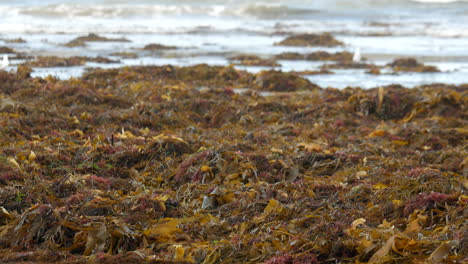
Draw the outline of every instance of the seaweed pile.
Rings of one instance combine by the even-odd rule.
[[[318,52],[314,52],[306,54],[302,54],[295,52],[287,52],[276,55],[275,58],[279,60],[300,60],[323,61],[352,61],[353,55],[352,53],[345,51],[341,52],[329,53],[325,51],[316,51]]]
[[[47,56],[37,56],[34,60],[30,60],[25,62],[21,64],[22,66],[33,67],[64,67],[79,66],[84,65],[88,62],[105,63],[120,63],[120,61],[111,59],[104,57],[98,56],[100,57],[93,57],[77,56],[69,57]]]
[[[173,46],[168,46],[156,43],[151,43],[153,44],[148,44],[143,47],[143,50],[155,51],[164,50],[170,50],[177,49],[177,47]]]
[[[350,60],[340,60],[333,64],[326,64],[320,67],[325,71],[331,69],[368,69],[367,73],[374,74],[381,74],[380,70],[386,68],[390,68],[393,73],[406,72],[429,73],[441,72],[436,66],[430,65],[426,65],[418,61],[414,58],[409,57],[407,58],[398,58],[384,66],[379,66],[372,63],[360,62],[354,62]]]
[[[333,37],[330,33],[326,33],[316,34],[308,33],[310,34],[302,34],[294,35],[290,36],[279,42],[275,45],[284,46],[320,46],[329,47],[340,46],[344,44],[344,43],[340,41]]]
[[[4,42],[9,44],[12,43],[26,43],[26,40],[25,40],[21,38],[15,38],[13,39],[3,39]]]
[[[398,58],[393,61],[393,62],[386,65],[391,67],[396,71],[418,72],[437,72],[441,71],[437,68],[438,67],[425,65],[417,61],[416,59],[412,58]]]
[[[16,51],[13,49],[9,47],[3,46],[1,46],[0,49],[0,53],[15,54],[16,54]]]
[[[30,69],[22,65],[16,73],[0,71],[0,260],[4,263],[259,263],[278,264],[297,263],[461,263],[467,260],[468,230],[466,224],[468,195],[467,123],[468,86],[428,85],[409,89],[396,85],[365,90],[359,88],[323,89],[296,75],[277,71],[266,71],[255,75],[229,67],[200,65],[185,67],[165,66],[128,67],[107,70],[91,69],[79,79],[30,78]],[[238,94],[238,88],[247,90]]]
[[[241,55],[232,56],[228,58],[228,60],[235,64],[239,65],[254,66],[265,66],[274,67],[279,66],[281,65],[277,63],[275,59],[264,59],[259,56],[255,55],[245,54],[239,54]]]
[[[123,58],[129,58],[133,59],[134,58],[138,58],[138,54],[133,52],[116,52],[109,54],[112,56],[117,56]]]
[[[97,35],[98,34],[91,33],[89,35],[77,37],[70,41],[65,44],[64,45],[68,47],[82,47],[86,46],[86,42],[129,42],[131,41],[125,38],[109,38]]]

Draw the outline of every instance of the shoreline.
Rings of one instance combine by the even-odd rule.
[[[246,70],[252,73],[272,69],[299,73],[320,86],[342,88],[353,86],[369,88],[388,85],[397,83],[407,87],[413,87],[435,83],[442,83],[458,85],[465,83],[468,72],[467,54],[460,52],[464,39],[425,38],[421,40],[411,37],[368,37],[333,35],[327,33],[315,34],[286,34],[271,36],[247,35],[205,35],[201,34],[175,35],[156,34],[152,35],[98,34],[79,35],[75,34],[55,35],[48,35],[46,40],[39,40],[38,36],[30,37],[11,36],[2,40],[4,44],[0,50],[12,50],[16,55],[11,57],[11,66],[24,63],[34,67],[34,76],[45,77],[50,74],[62,79],[81,76],[87,67],[113,68],[140,65],[170,65],[186,66],[204,63],[211,65],[235,65],[236,69]],[[397,59],[408,57],[415,58],[418,62],[437,67],[438,71],[431,73],[415,69],[408,71],[387,66]],[[357,49],[361,50],[363,60],[358,63],[351,63],[352,53]],[[279,44],[293,36],[316,36],[310,39],[297,40],[283,44]],[[451,47],[446,50],[435,50],[439,46]]]

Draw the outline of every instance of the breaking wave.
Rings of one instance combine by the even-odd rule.
[[[288,31],[328,31],[335,32],[340,29],[348,33],[378,33],[383,30],[383,34],[406,34],[406,27],[420,27],[425,31],[417,30],[418,34],[428,34],[458,36],[466,36],[466,26],[454,27],[450,24],[465,25],[468,8],[467,0],[365,0],[359,1],[337,0],[259,0],[254,3],[248,0],[135,0],[131,2],[127,0],[82,0],[78,1],[66,0],[26,0],[22,1],[0,0],[0,33],[78,33],[82,32],[135,33],[161,33],[198,32],[200,28],[208,28],[214,31],[241,30],[271,33],[275,24],[286,26]],[[389,24],[388,28],[366,28],[373,21]],[[443,21],[449,21],[448,25],[433,22],[433,16],[427,14],[437,15]]]
[[[249,4],[240,6],[218,5],[195,5],[191,4],[179,5],[175,4],[161,5],[135,4],[103,5],[88,5],[63,3],[65,4],[55,4],[36,6],[12,6],[0,7],[0,15],[5,16],[26,16],[44,18],[73,18],[77,17],[98,18],[148,18],[166,16],[178,16],[187,15],[212,16],[217,17],[221,16],[242,17],[251,17],[264,19],[268,19],[272,18],[276,19],[283,18],[302,17],[316,13],[314,10],[275,4]]]

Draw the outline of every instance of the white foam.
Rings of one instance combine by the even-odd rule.
[[[280,0],[272,1],[260,0],[253,3],[247,0],[225,1],[215,0],[201,1],[137,0],[131,4],[121,0],[100,0],[75,3],[63,0],[28,1],[24,4],[17,4],[11,1],[0,4],[0,33],[85,33],[89,32],[104,33],[184,33],[198,31],[201,27],[217,32],[239,30],[267,34],[282,30],[293,33],[317,31],[344,32],[351,34],[384,34],[401,35],[422,34],[432,34],[433,36],[458,37],[468,36],[468,19],[459,6],[443,8],[421,5],[409,0],[387,0],[383,1],[367,0],[360,1],[326,0]],[[388,23],[388,27],[370,26],[369,21]],[[445,3],[461,1],[432,1],[414,0],[426,3],[432,2]],[[438,22],[434,21],[433,11],[438,17]]]
[[[430,3],[447,3],[462,2],[466,2],[466,0],[412,0],[413,2]]]

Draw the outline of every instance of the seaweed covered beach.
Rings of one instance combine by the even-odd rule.
[[[275,264],[298,263],[462,263],[466,261],[468,232],[466,222],[468,197],[467,120],[468,86],[433,84],[410,89],[397,85],[379,87],[372,89],[350,88],[343,89],[321,88],[296,74],[270,70],[254,74],[227,66],[202,66],[137,66],[114,69],[89,69],[82,77],[69,79],[31,77],[31,67],[19,66],[16,72],[0,71],[0,206],[0,258],[2,263],[262,263]]]
[[[468,263],[468,15],[468,1],[420,0],[258,0],[254,1],[186,0],[48,0],[0,1],[0,263],[112,264],[117,263],[221,264],[252,263],[275,264],[407,264]]]

